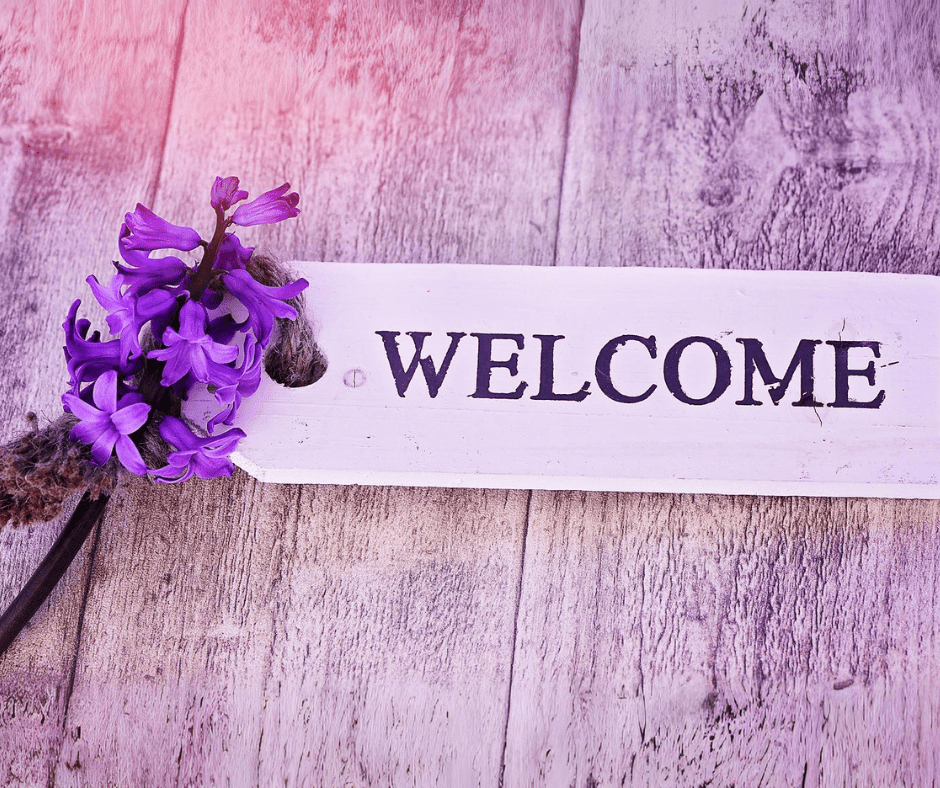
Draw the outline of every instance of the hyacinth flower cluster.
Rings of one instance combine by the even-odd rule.
[[[259,283],[248,270],[253,248],[246,248],[229,228],[275,223],[297,216],[299,196],[286,183],[248,202],[249,192],[240,189],[238,177],[218,178],[212,186],[210,200],[216,219],[213,236],[207,242],[194,229],[169,223],[142,205],[126,215],[119,236],[120,261],[114,263],[117,272],[106,286],[90,275],[87,280],[98,303],[108,312],[107,325],[113,338],[105,340],[97,331],[89,335],[90,321],[78,318],[79,299],[73,303],[64,326],[69,388],[62,398],[65,409],[77,419],[69,438],[90,446],[92,464],[102,466],[115,456],[128,471],[166,482],[231,475],[233,466],[229,456],[246,433],[231,424],[243,398],[254,394],[260,383],[263,353],[271,339],[276,318],[296,319],[297,312],[288,302],[308,286],[303,278],[277,287]],[[199,383],[213,393],[219,410],[197,431],[181,418],[181,404]],[[155,425],[169,448],[164,466],[149,468],[139,449],[145,428]],[[157,254],[167,251],[202,254],[193,265],[173,254]]]

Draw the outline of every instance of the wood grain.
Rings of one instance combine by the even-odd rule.
[[[940,653],[935,644],[938,616],[935,592],[940,545],[940,510],[936,502],[537,492],[532,499],[513,680],[506,785],[929,785],[936,778],[940,748],[934,677]]]
[[[0,752],[2,759],[0,782],[6,785],[44,785],[58,757],[64,735],[63,725],[73,672],[78,628],[86,590],[93,542],[91,538],[45,603],[0,660]],[[0,602],[6,607],[26,583],[65,525],[67,515],[54,521],[13,530],[8,528],[0,531],[0,577],[2,581]]]
[[[525,492],[450,491],[259,484],[238,471],[234,479],[173,489],[140,482],[128,487],[101,536],[66,729],[81,733],[68,739],[60,760],[56,784],[75,785],[127,781],[131,784],[342,785],[348,780],[377,784],[492,784],[499,772],[527,496]]]
[[[179,3],[163,3],[162,13],[138,15],[132,28],[123,26],[130,4],[88,2],[66,14],[59,3],[9,4],[0,5],[0,269],[3,273],[0,360],[0,440],[6,441],[28,428],[26,412],[35,411],[43,423],[62,412],[59,398],[67,380],[62,357],[62,323],[69,304],[77,297],[92,301],[83,281],[88,274],[108,275],[122,212],[155,188],[171,92]],[[0,781],[5,785],[39,785],[48,783],[66,733],[63,724],[68,702],[92,547],[90,539],[56,590],[0,662]],[[0,605],[10,603],[64,526],[64,519],[0,533]]]
[[[590,0],[586,3],[564,181],[558,259],[572,265],[641,265],[886,271],[901,273],[937,273],[940,247],[940,100],[937,9],[931,0],[904,2],[684,2],[655,3]]]
[[[181,216],[204,203],[194,199],[219,172],[241,174],[255,194],[289,179],[304,197],[305,213],[264,236],[271,249],[286,259],[423,263],[432,262],[549,264],[553,261],[568,104],[571,93],[579,7],[577,0],[437,3],[362,0],[328,5],[297,0],[239,0],[224,7],[209,2],[190,3],[179,87],[167,146],[165,182],[174,186],[159,195],[160,208]],[[205,52],[225,48],[225,69]]]
[[[285,557],[285,583],[279,589],[270,674],[265,677],[264,740],[260,742],[259,783],[427,785],[483,785],[495,782],[501,757],[523,535],[528,495],[518,491],[390,490],[354,488],[318,488],[323,502],[311,516],[301,511],[295,545]]]

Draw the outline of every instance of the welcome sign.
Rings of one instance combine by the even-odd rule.
[[[295,263],[291,266],[309,280],[308,309],[329,368],[323,378],[307,388],[287,389],[265,377],[258,394],[245,402],[235,423],[249,433],[232,459],[262,481],[560,489],[916,497],[940,497],[940,327],[936,307],[940,294],[934,277],[879,274],[626,268],[563,268]],[[195,410],[215,405],[208,393]]]

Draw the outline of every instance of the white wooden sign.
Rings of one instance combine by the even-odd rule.
[[[287,389],[266,378],[257,394],[244,402],[236,424],[248,432],[233,460],[262,482],[310,483],[940,498],[940,342],[938,316],[940,285],[934,277],[849,273],[717,271],[674,269],[293,263],[292,268],[309,280],[308,309],[329,367],[323,379],[304,389]],[[209,396],[193,405],[193,416],[213,403]]]

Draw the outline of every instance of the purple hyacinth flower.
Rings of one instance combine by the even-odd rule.
[[[155,288],[182,285],[191,271],[190,267],[180,258],[173,256],[150,258],[148,253],[137,250],[121,248],[120,252],[125,264],[114,262],[115,268],[125,277],[124,282],[130,293],[142,293]]]
[[[189,251],[199,246],[202,240],[197,232],[192,228],[174,225],[161,218],[144,206],[138,203],[135,212],[126,214],[119,241],[121,250],[135,250],[147,252],[160,249],[171,248],[183,251]]]
[[[273,319],[277,317],[294,319],[298,316],[296,310],[284,301],[296,296],[309,285],[303,278],[279,287],[268,287],[257,282],[246,270],[236,270],[224,274],[225,287],[248,309],[247,327],[252,329],[261,345],[266,346],[273,327]]]
[[[301,212],[296,206],[299,201],[299,193],[286,194],[290,186],[286,183],[281,186],[271,190],[261,195],[254,200],[237,208],[230,218],[232,223],[243,226],[274,223],[297,216]]]
[[[172,290],[153,290],[140,296],[138,303],[138,313],[142,315],[143,323],[148,317],[151,323],[150,328],[151,334],[155,337],[162,337],[169,325],[174,322],[178,315],[178,305],[182,296],[188,295],[185,290],[179,288]],[[169,304],[162,295],[158,296],[153,294],[167,292],[174,300]]]
[[[244,247],[236,236],[232,234],[226,234],[220,246],[213,268],[222,271],[245,269],[255,248]]]
[[[119,273],[112,277],[108,287],[102,286],[94,275],[87,277],[86,281],[99,304],[109,312],[106,321],[112,336],[119,336],[122,353],[124,357],[140,355],[139,334],[141,325],[134,326],[136,318],[135,309],[137,298],[131,294],[123,295],[121,289],[123,278]]]
[[[123,375],[130,374],[140,368],[139,360],[129,359],[119,339],[100,342],[100,333],[96,331],[90,337],[86,336],[91,323],[86,319],[77,320],[77,311],[81,301],[77,299],[72,305],[63,326],[66,336],[65,353],[69,375],[69,393],[73,395],[77,394],[81,383],[96,380],[100,375],[109,370],[118,370]]]
[[[211,435],[219,423],[230,425],[244,397],[250,396],[256,392],[260,384],[263,353],[263,346],[247,334],[244,344],[244,358],[239,368],[240,376],[239,380],[233,385],[218,388],[215,393],[217,402],[225,407],[207,423],[207,430]]]
[[[204,479],[222,476],[230,476],[234,467],[228,456],[246,434],[240,429],[234,428],[221,435],[200,438],[181,420],[172,416],[166,416],[160,424],[159,429],[161,436],[177,450],[168,454],[168,464],[163,468],[151,471],[152,475],[165,482],[180,482],[185,481],[194,475]]]
[[[180,312],[180,331],[168,328],[163,332],[162,340],[166,348],[149,352],[149,357],[164,361],[165,365],[161,381],[163,386],[170,386],[190,374],[194,380],[218,386],[231,385],[238,379],[239,371],[228,365],[236,360],[239,348],[215,342],[207,333],[207,316],[205,308],[201,304],[187,300]]]
[[[225,345],[229,345],[232,340],[242,327],[242,324],[235,320],[230,314],[224,313],[214,318],[209,321],[206,333],[217,343]]]
[[[63,396],[66,407],[81,420],[71,430],[70,437],[85,444],[91,444],[92,462],[100,466],[105,464],[116,450],[118,458],[127,469],[138,475],[145,475],[148,469],[130,435],[142,427],[146,421],[151,408],[136,392],[129,392],[117,400],[117,372],[109,370],[99,376],[93,387],[93,405],[69,393]]]
[[[130,294],[126,295],[122,294],[121,289],[125,280],[121,274],[115,274],[107,287],[99,283],[95,275],[90,275],[85,279],[99,304],[109,313],[106,320],[112,335],[118,336],[125,327],[133,322],[136,298]]]
[[[225,211],[231,208],[234,204],[243,200],[249,196],[247,191],[239,190],[239,178],[232,176],[224,178],[216,177],[211,190],[211,203],[212,207],[218,210]]]
[[[142,352],[139,342],[139,335],[142,328],[148,321],[153,320],[155,326],[162,323],[164,329],[166,323],[171,319],[175,310],[176,300],[174,294],[164,289],[153,289],[138,296],[130,291],[122,295],[121,289],[125,282],[125,276],[116,273],[107,288],[100,284],[94,275],[89,276],[86,280],[99,304],[109,312],[106,321],[112,335],[119,336],[122,349],[126,356],[137,356]]]

